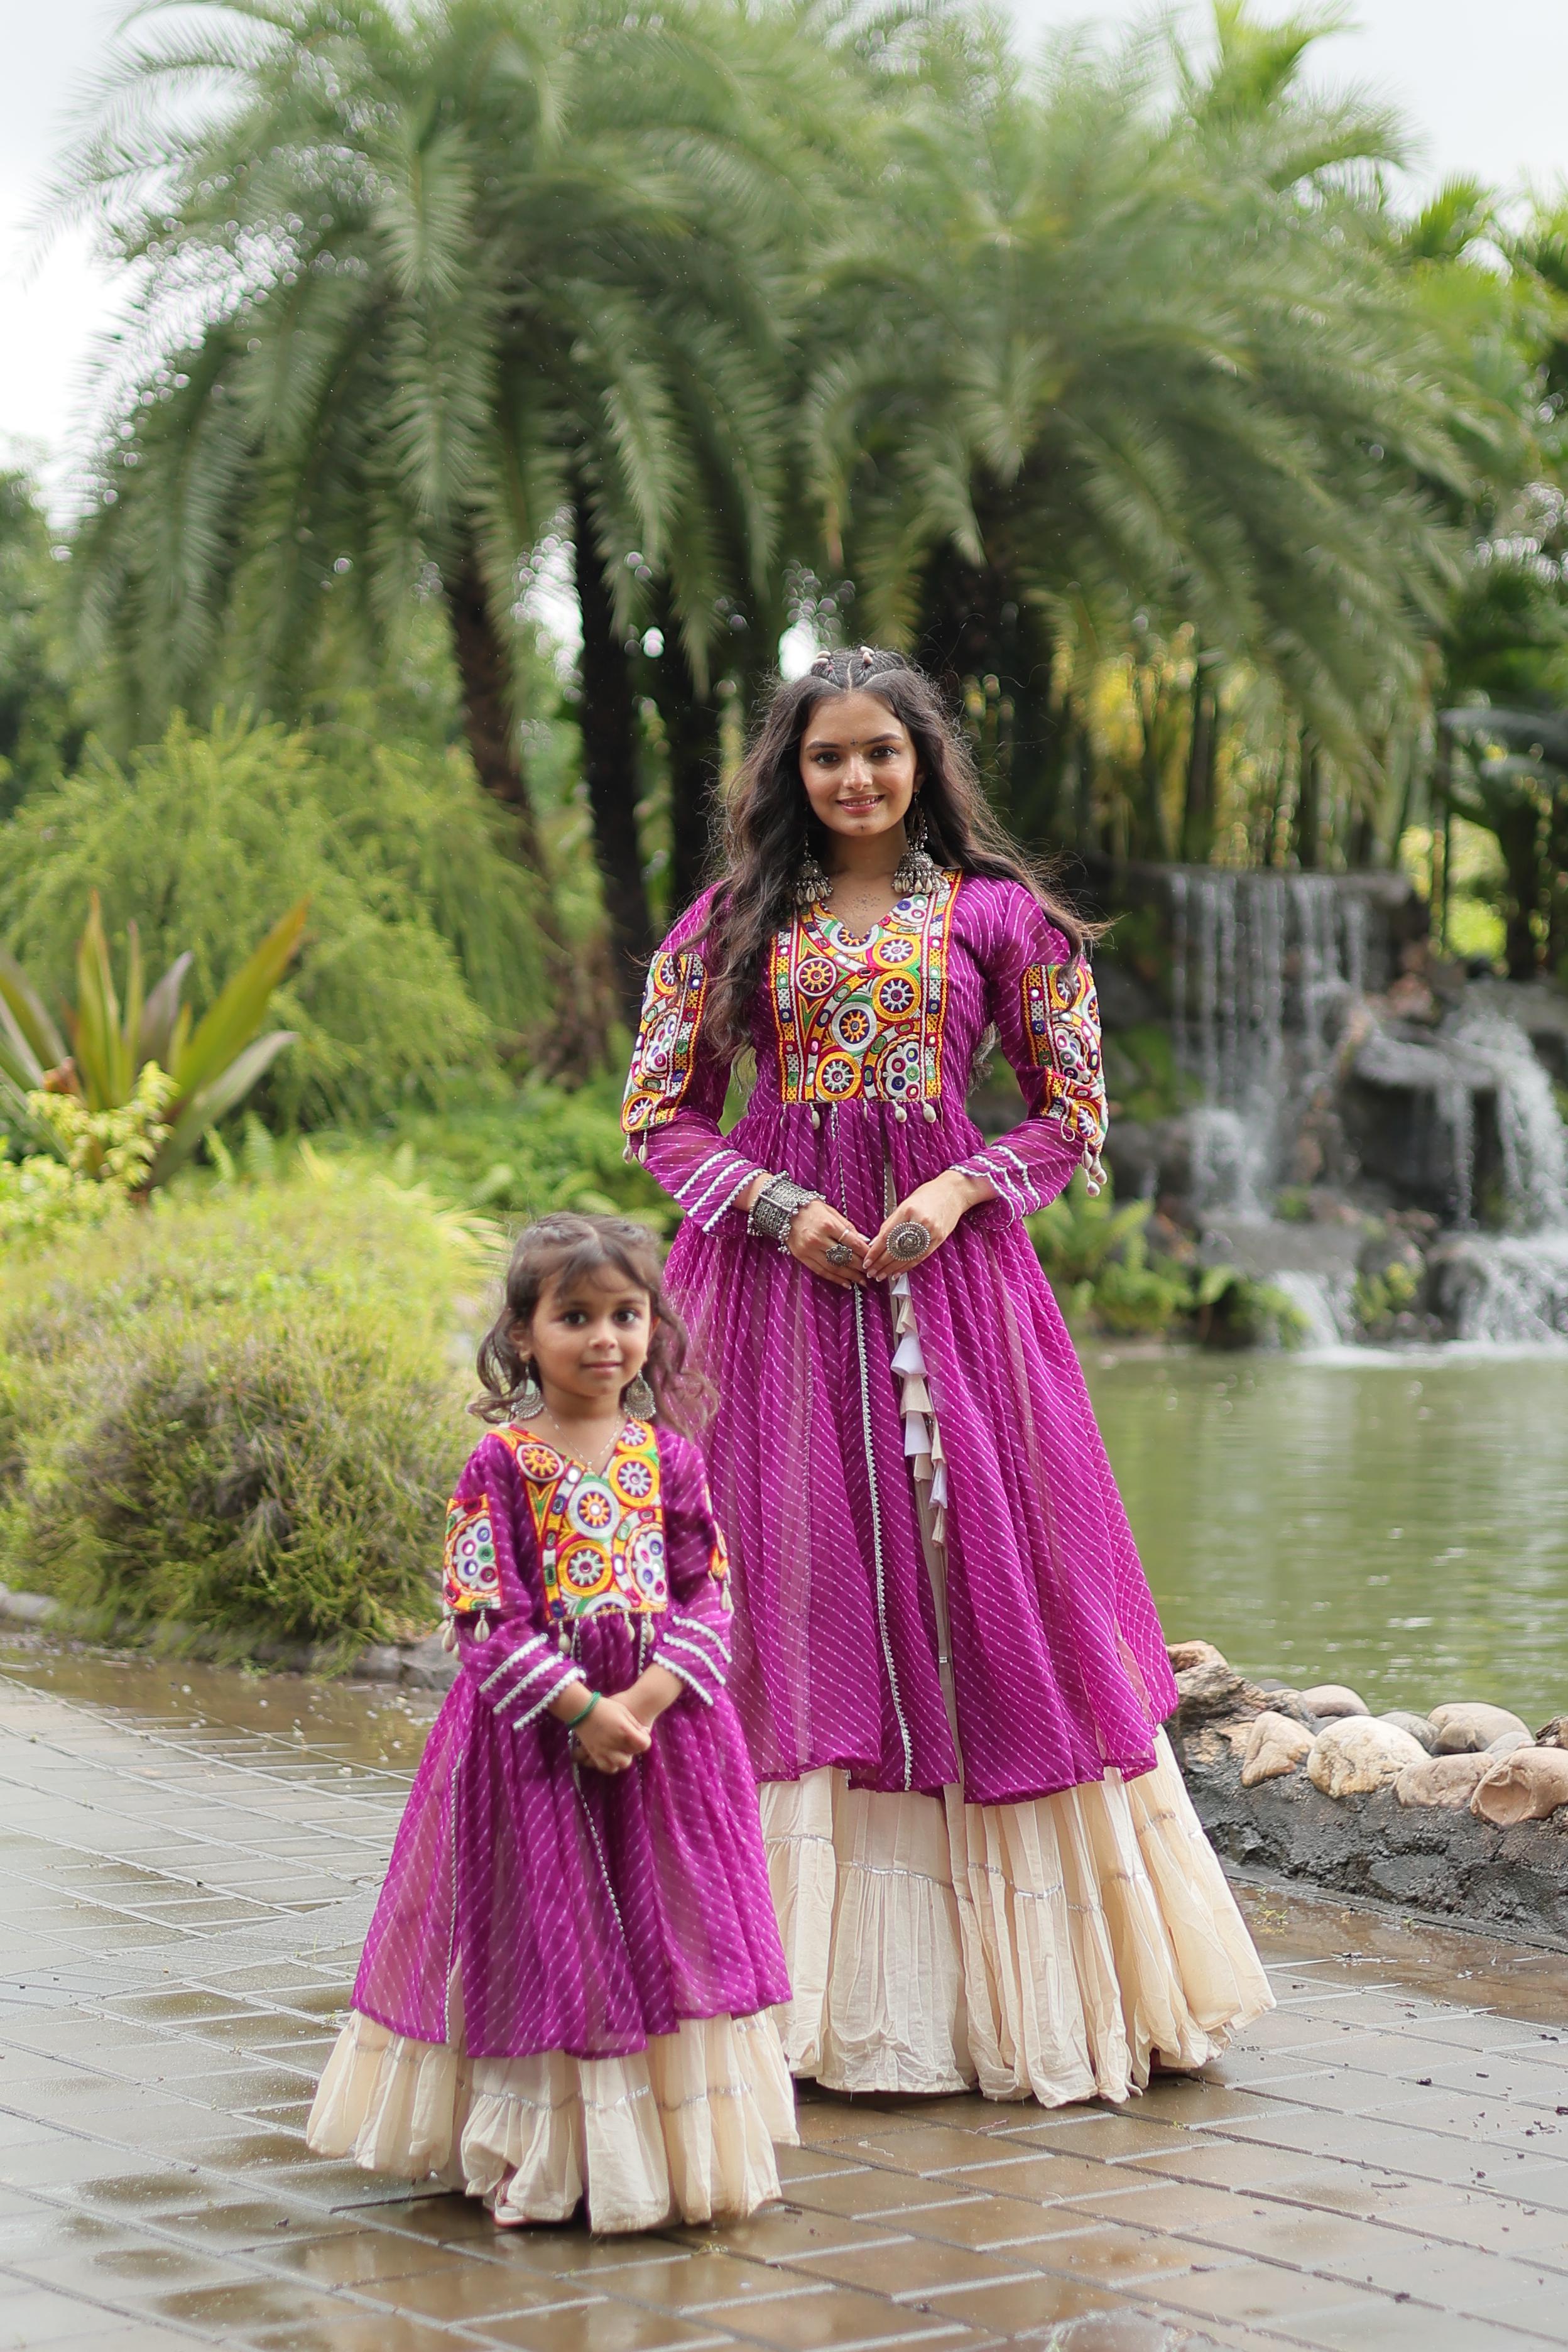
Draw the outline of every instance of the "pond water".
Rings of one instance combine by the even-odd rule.
[[[1209,1638],[1239,1668],[1301,1685],[1332,1680],[1354,1686],[1374,1710],[1479,1697],[1514,1708],[1532,1727],[1568,1707],[1568,1356],[1445,1349],[1440,1354],[1215,1358],[1123,1354],[1089,1347],[1084,1367],[1169,1639]]]

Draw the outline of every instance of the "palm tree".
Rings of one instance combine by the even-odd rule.
[[[510,643],[521,567],[552,528],[572,538],[584,628],[584,762],[622,1005],[631,1007],[650,934],[636,823],[637,757],[626,652],[647,580],[662,573],[685,656],[703,679],[726,598],[761,579],[773,554],[783,425],[776,360],[787,321],[782,260],[816,200],[811,142],[825,45],[683,0],[646,12],[605,0],[199,0],[170,18],[144,8],[102,87],[97,126],[72,160],[63,192],[141,275],[119,404],[79,548],[83,640],[118,685],[128,729],[139,734],[241,667],[274,706],[300,694],[329,595],[371,634],[394,630],[421,579],[446,604],[469,748],[482,784],[514,814],[519,852],[542,877],[546,862],[518,742]],[[704,529],[700,509],[718,496],[734,519],[727,537]]]
[[[1058,47],[1037,77],[1023,69],[996,33],[942,31],[930,48],[927,89],[891,181],[886,226],[869,252],[844,253],[824,277],[809,424],[814,475],[830,540],[840,543],[880,629],[918,648],[958,693],[985,690],[999,710],[1001,783],[1026,834],[1070,829],[1058,796],[1077,717],[1061,692],[1062,672],[1194,628],[1210,663],[1243,661],[1272,680],[1318,742],[1348,761],[1365,760],[1370,712],[1415,670],[1420,630],[1438,610],[1452,568],[1428,483],[1465,489],[1470,473],[1456,436],[1452,383],[1396,266],[1375,203],[1363,203],[1344,167],[1392,152],[1384,118],[1295,100],[1289,89],[1306,28],[1260,35],[1238,7],[1220,8],[1218,59],[1205,77],[1178,58],[1174,104],[1163,53],[1139,40],[1109,61],[1082,44]],[[1132,844],[1158,854],[1155,806]]]

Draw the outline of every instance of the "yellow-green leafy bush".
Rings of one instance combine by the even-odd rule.
[[[174,1198],[5,1265],[0,1309],[0,1578],[121,1622],[221,1633],[239,1650],[258,1638],[353,1644],[430,1628],[445,1500],[474,1428],[461,1413],[488,1272],[481,1233],[414,1192],[375,1179],[317,1176]]]

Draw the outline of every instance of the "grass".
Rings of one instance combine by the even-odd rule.
[[[243,1649],[259,1640],[307,1640],[343,1650],[431,1628],[446,1497],[475,1431],[461,1413],[489,1274],[485,1234],[420,1192],[315,1160],[276,1183],[192,1189],[8,1267],[0,1321],[0,1576],[100,1618],[154,1631],[200,1627]]]

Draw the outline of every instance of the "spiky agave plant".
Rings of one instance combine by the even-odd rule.
[[[244,1099],[296,1034],[283,1029],[258,1034],[272,994],[300,944],[310,903],[301,898],[274,926],[197,1022],[182,995],[192,956],[182,954],[150,991],[146,989],[137,926],[130,922],[124,1003],[118,991],[97,891],[77,949],[77,1003],[64,1009],[64,1034],[16,959],[0,950],[0,1080],[42,1139],[54,1142],[54,1131],[26,1102],[30,1094],[74,1097],[89,1114],[119,1110],[136,1102],[142,1075],[151,1065],[165,1072],[174,1090],[161,1114],[163,1135],[140,1189],[144,1192],[165,1181],[192,1153],[203,1134]]]

